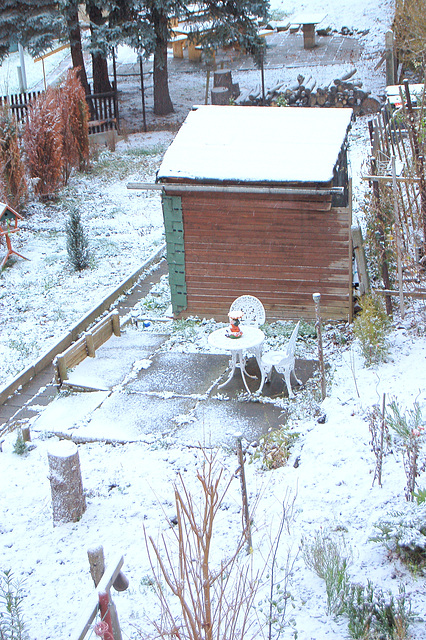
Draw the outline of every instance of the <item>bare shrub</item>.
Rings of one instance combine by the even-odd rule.
[[[393,25],[399,60],[404,63],[415,67],[419,66],[424,69],[425,63],[425,51],[424,44],[426,36],[426,24],[425,5],[424,0],[396,0],[395,9],[395,16]]]
[[[27,158],[27,164],[30,175],[34,182],[34,193],[42,199],[51,198],[62,182],[63,158],[63,131],[60,105],[58,95],[58,90],[49,87],[44,94],[39,97],[30,105],[24,135],[24,141]]]
[[[404,467],[407,483],[405,490],[405,496],[407,501],[413,501],[416,487],[417,478],[420,474],[420,467],[426,466],[419,464],[419,459],[421,451],[421,447],[425,440],[425,427],[420,406],[416,401],[412,409],[402,411],[396,400],[393,400],[389,405],[389,411],[387,412],[386,419],[388,425],[393,431],[395,435],[395,444],[402,449]]]
[[[180,476],[180,488],[175,487],[176,525],[172,530],[175,542],[162,536],[162,551],[151,537],[146,536],[146,540],[156,592],[161,605],[162,614],[161,621],[153,623],[160,637],[177,637],[183,640],[241,640],[251,638],[261,638],[262,626],[258,621],[253,603],[259,586],[259,574],[252,575],[251,556],[244,553],[245,535],[241,535],[229,557],[215,564],[210,557],[214,542],[213,526],[232,479],[225,484],[222,471],[213,457],[206,457],[201,470],[197,475],[201,490],[201,499],[197,506]],[[173,596],[177,599],[179,606],[177,610],[173,605]]]
[[[15,209],[19,209],[26,203],[28,196],[28,189],[25,177],[25,168],[21,156],[21,151],[19,142],[18,125],[15,117],[12,113],[8,104],[2,104],[0,109],[0,198]]]
[[[371,436],[371,442],[372,450],[375,456],[376,460],[375,470],[372,485],[377,480],[380,487],[382,486],[382,472],[384,455],[388,452],[390,445],[390,437],[385,418],[385,394],[383,396],[382,410],[377,404],[367,411],[367,415],[369,423],[369,428]]]

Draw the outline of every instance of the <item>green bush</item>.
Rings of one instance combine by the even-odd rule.
[[[5,570],[0,573],[0,636],[1,640],[26,640],[27,636],[23,619],[22,604],[24,597],[22,581],[17,581],[10,570]]]
[[[277,429],[270,429],[267,433],[262,435],[259,440],[259,445],[252,457],[252,460],[261,459],[263,468],[269,470],[278,468],[284,466],[290,456],[291,449],[300,434],[296,432],[292,432],[288,426],[282,426]]]
[[[366,586],[355,584],[351,584],[345,596],[344,612],[348,619],[348,626],[349,636],[355,640],[404,640],[408,637],[408,629],[412,618],[410,602],[406,596],[404,587],[401,583],[399,590],[399,595],[395,597],[390,591],[386,594],[381,589],[374,586],[370,580]]]
[[[406,504],[399,510],[392,511],[378,520],[374,525],[377,533],[370,538],[371,541],[383,544],[385,548],[396,554],[410,569],[416,572],[425,573],[426,567],[426,502],[422,502],[418,505],[415,501]]]
[[[327,609],[329,614],[340,615],[343,611],[343,605],[349,586],[348,568],[351,557],[351,553],[346,547],[343,537],[336,537],[321,530],[315,533],[314,541],[308,542],[304,541],[303,548],[303,558],[307,567],[313,571],[316,575],[325,581],[327,597]]]
[[[354,319],[353,329],[355,337],[359,340],[363,357],[367,366],[377,364],[386,360],[389,350],[388,336],[390,329],[390,322],[385,310],[382,300],[375,296],[365,296],[362,302],[362,312]]]

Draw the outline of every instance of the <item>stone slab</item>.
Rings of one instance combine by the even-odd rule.
[[[68,372],[68,382],[73,384],[99,388],[111,388],[123,382],[135,368],[137,371],[139,366],[143,366],[143,361],[151,358],[154,354],[167,339],[168,335],[156,334],[130,328],[119,337],[113,336],[98,349],[94,358],[88,357],[72,370]]]
[[[229,357],[225,355],[220,355],[200,353],[192,353],[188,354],[173,352],[157,353],[152,359],[152,363],[150,367],[139,372],[136,379],[128,383],[126,387],[129,392],[163,392],[180,395],[204,395],[209,391],[216,379],[220,378],[228,367]]]

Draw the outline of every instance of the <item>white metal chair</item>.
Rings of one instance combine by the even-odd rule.
[[[265,382],[270,380],[273,366],[276,371],[284,377],[288,392],[290,398],[295,397],[291,387],[290,378],[292,372],[298,384],[303,384],[296,376],[294,372],[295,360],[295,348],[300,322],[300,320],[296,325],[286,346],[285,350],[275,351],[270,351],[262,355],[261,363],[263,374],[263,382],[262,387],[258,390],[261,392]]]
[[[252,325],[258,327],[265,323],[266,316],[264,307],[260,300],[254,296],[250,295],[243,295],[234,300],[230,307],[230,311],[241,310],[244,314],[240,325]]]

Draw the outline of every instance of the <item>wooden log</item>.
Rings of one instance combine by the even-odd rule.
[[[21,429],[22,437],[24,442],[31,442],[31,438],[30,427],[29,425],[24,425],[26,426],[22,426]]]
[[[79,456],[77,447],[72,441],[61,440],[61,441],[51,444],[48,450],[49,476],[52,499],[53,520],[54,526],[64,523],[73,522],[78,522],[81,518],[86,509],[86,505],[81,475]]]
[[[228,105],[231,97],[231,92],[229,88],[223,86],[221,87],[214,87],[211,91],[211,105]]]
[[[119,312],[116,310],[111,313],[112,325],[112,330],[115,336],[120,337],[121,333],[120,328],[120,323]]]
[[[232,85],[232,75],[230,70],[226,69],[220,69],[214,72],[214,87],[226,87],[231,89]]]
[[[341,77],[341,81],[345,81],[354,76],[357,71],[357,70],[355,67]]]
[[[375,98],[375,97],[371,95],[362,100],[361,105],[361,109],[364,114],[368,114],[377,113],[381,108],[382,104],[379,98]]]

